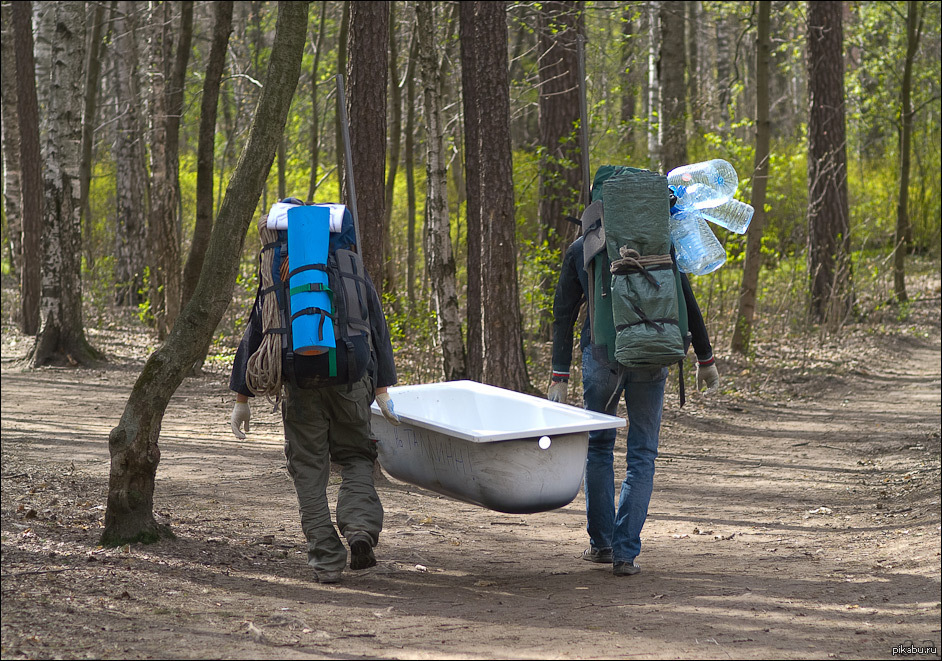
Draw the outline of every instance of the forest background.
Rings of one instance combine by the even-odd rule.
[[[686,163],[724,157],[741,174],[737,198],[752,202],[758,211],[747,235],[712,227],[729,255],[725,267],[692,283],[718,351],[753,355],[764,339],[808,333],[837,336],[851,320],[906,319],[910,307],[905,279],[940,271],[940,4],[936,2],[703,2],[389,3],[309,2],[300,71],[282,134],[278,121],[268,122],[274,164],[248,213],[256,218],[287,195],[320,202],[349,199],[336,75],[345,72],[365,261],[385,300],[402,384],[468,377],[534,393],[546,389],[551,298],[562,252],[576,232],[565,216],[578,214],[585,199],[585,172],[607,162],[664,171]],[[249,149],[276,51],[276,4],[263,2],[99,3],[3,3],[3,275],[19,278],[18,300],[3,300],[3,314],[36,340],[27,364],[83,364],[104,358],[84,333],[124,313],[154,327],[162,343],[195,293],[214,220],[226,210],[226,191]],[[224,314],[197,362],[229,363],[244,328],[256,289],[257,233],[228,236],[242,250]],[[580,145],[580,87],[585,82],[587,145]],[[481,72],[498,72],[496,84]]]

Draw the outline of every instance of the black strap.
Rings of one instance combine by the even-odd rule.
[[[305,271],[312,270],[316,270],[326,272],[327,268],[325,264],[307,264],[309,265],[304,265],[289,271],[288,276],[289,279],[294,276]]]

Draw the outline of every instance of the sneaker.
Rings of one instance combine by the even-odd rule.
[[[342,570],[315,570],[315,576],[318,582],[318,583],[331,584],[339,583],[341,579]]]
[[[605,549],[597,549],[594,547],[590,547],[583,552],[582,557],[583,560],[596,563],[611,563],[613,560],[613,552],[611,548]]]
[[[615,562],[613,565],[613,574],[616,576],[628,576],[635,575],[641,572],[640,566],[636,565],[631,561],[626,561],[624,562]]]
[[[371,537],[366,533],[359,532],[352,534],[348,540],[351,552],[350,567],[354,570],[360,570],[369,568],[376,565],[376,561],[373,550]]]

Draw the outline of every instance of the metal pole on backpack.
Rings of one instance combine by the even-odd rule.
[[[338,109],[344,146],[346,176],[348,189],[349,204],[354,226],[356,242],[356,252],[362,255],[359,225],[358,220],[356,196],[354,182],[352,156],[350,142],[349,127],[345,100],[344,77],[341,73],[336,75],[337,85]]]

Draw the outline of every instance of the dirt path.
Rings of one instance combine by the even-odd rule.
[[[187,381],[172,400],[162,429],[156,507],[178,535],[176,541],[106,550],[98,548],[108,470],[107,434],[121,414],[140,362],[118,361],[106,370],[16,371],[8,360],[16,354],[5,331],[2,379],[2,658],[661,658],[939,658],[940,638],[940,341],[938,295],[923,326],[854,335],[856,363],[838,355],[831,364],[807,352],[798,361],[768,360],[760,370],[730,359],[720,363],[729,390],[709,397],[693,395],[682,410],[668,397],[655,485],[638,577],[614,578],[607,568],[578,560],[586,544],[582,493],[565,508],[541,514],[509,516],[451,500],[392,479],[379,487],[387,514],[376,569],[346,574],[340,586],[317,585],[306,565],[293,489],[285,471],[279,418],[256,406],[250,440],[237,442],[228,430],[230,399],[222,372]]]

